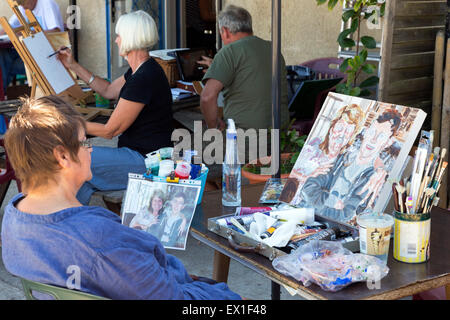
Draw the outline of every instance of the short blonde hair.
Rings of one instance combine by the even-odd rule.
[[[86,129],[86,124],[83,116],[79,113],[69,104],[57,96],[49,96],[36,99],[22,99],[22,104],[18,111],[12,118],[8,129],[5,135],[5,149],[17,177],[21,182],[25,192],[29,189],[47,185],[51,181],[55,181],[55,175],[60,169],[59,163],[54,156],[54,149],[59,146],[63,147],[74,161],[79,162],[78,153],[80,147],[79,134],[80,129]]]
[[[154,19],[147,13],[141,10],[121,15],[116,25],[115,31],[121,38],[120,54],[127,54],[134,50],[148,50],[152,47],[159,41],[158,30]]]

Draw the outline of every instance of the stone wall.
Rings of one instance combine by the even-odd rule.
[[[336,40],[341,28],[341,11],[338,6],[332,11],[328,10],[326,6],[317,6],[316,0],[282,0],[282,52],[288,65],[298,64],[308,60],[324,57],[337,57],[338,45]],[[79,59],[81,64],[91,71],[103,77],[107,76],[106,30],[105,1],[101,0],[90,1],[84,0],[77,0],[81,10],[81,27],[78,31]],[[224,0],[224,5],[233,4],[245,7],[252,14],[255,34],[266,40],[271,40],[271,28],[272,0]],[[68,18],[67,10],[70,0],[56,0],[60,7],[64,20]],[[12,13],[6,1],[2,0],[0,4],[0,15],[9,17]],[[370,31],[380,42],[381,38],[381,30]],[[113,33],[110,47],[115,46]]]

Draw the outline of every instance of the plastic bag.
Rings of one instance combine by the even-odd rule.
[[[341,243],[332,241],[314,240],[306,244],[293,251],[288,255],[279,256],[273,260],[273,267],[278,271],[286,275],[290,276],[303,283],[303,285],[308,286],[312,283],[319,285],[323,290],[335,292],[355,282],[368,281],[379,281],[388,274],[389,268],[379,259],[372,256],[361,254],[355,254],[343,247]]]

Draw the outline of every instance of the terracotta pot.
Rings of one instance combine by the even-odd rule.
[[[251,184],[255,184],[267,181],[267,180],[273,176],[269,175],[255,174],[245,170],[243,169],[250,166],[250,164],[247,164],[242,167],[241,172],[242,172],[242,176],[248,179],[250,183]],[[292,153],[282,153],[281,156],[281,160],[289,159],[292,155]],[[272,157],[268,156],[257,160],[259,161],[257,162],[265,163]],[[281,174],[281,178],[288,178],[289,174],[289,173],[285,174]]]

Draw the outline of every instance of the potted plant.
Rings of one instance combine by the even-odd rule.
[[[296,130],[291,128],[296,119],[292,119],[287,129],[280,131],[280,170],[281,178],[287,178],[293,168],[307,137],[306,135],[300,136]],[[269,175],[261,174],[261,168],[270,168],[270,156],[264,158],[258,159],[256,163],[252,164],[245,164],[242,168],[242,175],[249,180],[251,184],[264,182],[273,176]]]
[[[379,17],[383,17],[385,10],[385,0],[316,0],[318,5],[327,4],[328,9],[332,10],[338,3],[345,4],[345,9],[342,14],[342,19],[345,23],[350,22],[350,27],[342,31],[339,35],[337,41],[341,47],[350,49],[355,47],[355,53],[354,57],[345,59],[340,66],[340,71],[347,73],[347,81],[337,85],[336,92],[353,96],[369,96],[371,93],[369,88],[378,85],[379,79],[375,74],[376,67],[367,61],[369,49],[376,49],[377,44],[374,38],[370,36],[361,36],[361,23],[365,20],[371,23],[378,21],[377,12],[379,12]],[[359,83],[358,78],[364,73],[370,77]]]

